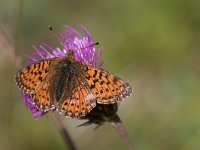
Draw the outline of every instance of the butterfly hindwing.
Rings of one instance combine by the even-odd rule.
[[[96,99],[88,87],[79,77],[75,77],[75,79],[78,83],[78,84],[75,89],[72,93],[71,97],[69,97],[61,102],[58,107],[58,111],[65,116],[66,116],[70,118],[79,118],[86,115],[88,113],[96,106]],[[75,83],[77,82],[72,82]]]
[[[104,104],[110,104],[115,103],[118,101],[120,101],[131,94],[132,93],[132,89],[129,84],[121,79],[117,76],[106,71],[102,69],[91,66],[87,66],[87,71],[86,76],[85,78],[89,86],[91,91],[96,98],[97,96],[97,103]]]
[[[35,104],[38,109],[45,112],[53,109],[54,107],[55,109],[55,106],[50,97],[50,93],[48,89],[49,89],[49,81],[46,81],[42,83],[39,90],[38,90],[34,93],[31,94],[31,98],[32,98]]]

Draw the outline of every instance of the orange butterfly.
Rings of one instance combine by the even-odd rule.
[[[79,118],[86,115],[88,113],[96,106],[96,102],[100,104],[110,104],[115,103],[130,95],[132,93],[132,89],[129,84],[121,79],[115,75],[110,73],[103,69],[99,68],[80,62],[73,60],[73,52],[72,50],[68,52],[67,57],[59,58],[59,57],[47,59],[42,60],[36,63],[31,64],[26,67],[21,69],[17,74],[15,78],[16,81],[22,91],[30,95],[37,108],[42,111],[46,112],[56,108],[58,112],[70,118]]]

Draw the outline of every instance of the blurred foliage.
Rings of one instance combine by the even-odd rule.
[[[75,28],[80,24],[85,25],[91,33],[96,41],[101,42],[100,47],[103,47],[103,53],[101,59],[106,60],[107,64],[103,67],[110,71],[119,75],[130,83],[134,88],[134,94],[129,98],[121,103],[118,111],[130,135],[138,150],[187,150],[189,149],[196,150],[200,149],[200,119],[199,114],[200,98],[199,86],[200,80],[199,76],[200,72],[200,0],[156,0],[152,1],[144,0],[112,0],[108,1],[104,0],[99,1],[95,0],[91,1],[87,0],[82,1],[72,0],[25,0],[18,0],[14,1],[8,0],[0,0],[0,24],[11,38],[11,44],[15,45],[17,55],[21,57],[22,61],[26,62],[25,54],[33,53],[32,44],[39,45],[40,42],[56,43],[52,35],[48,30],[47,26],[50,25],[54,28],[54,32],[58,33],[62,31],[62,27],[65,23]],[[66,148],[60,136],[50,115],[46,115],[36,122],[21,100],[22,98],[18,89],[15,85],[13,78],[17,70],[11,62],[6,57],[0,48],[0,83],[1,87],[0,94],[0,145],[1,149],[15,149],[20,150],[27,149],[31,150],[40,149],[64,149]],[[93,131],[94,126],[77,128],[76,127],[81,121],[65,119],[67,129],[69,130],[78,147],[83,150],[90,149],[100,150],[101,149],[125,149],[126,147],[112,127],[108,123],[97,130]]]

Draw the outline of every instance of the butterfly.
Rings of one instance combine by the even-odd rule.
[[[41,111],[46,112],[55,109],[60,113],[67,117],[72,118],[79,118],[84,116],[92,110],[96,105],[96,103],[103,104],[111,104],[116,103],[120,101],[128,96],[132,93],[132,89],[130,85],[126,82],[121,79],[117,76],[101,68],[96,67],[82,62],[76,61],[73,57],[73,50],[70,50],[65,57],[58,57],[40,60],[39,62],[33,63],[23,68],[19,71],[15,77],[16,82],[22,91],[27,94],[31,97],[36,107]]]

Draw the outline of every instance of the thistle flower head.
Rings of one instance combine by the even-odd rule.
[[[60,43],[60,47],[55,48],[50,45],[45,43],[41,43],[38,48],[35,46],[33,46],[36,52],[32,55],[27,57],[30,63],[35,63],[42,59],[45,59],[59,57],[64,57],[68,54],[69,50],[73,50],[73,58],[77,61],[82,62],[95,66],[97,65],[97,62],[101,54],[101,49],[96,50],[94,42],[92,38],[92,37],[88,31],[84,26],[80,26],[80,28],[83,33],[83,36],[74,29],[66,25],[64,27],[64,32],[56,36],[57,41]],[[40,117],[46,113],[47,112],[43,112],[36,108],[35,104],[33,104],[30,96],[24,93],[23,92],[23,97],[27,107],[29,108],[32,113],[32,114],[36,119]]]
[[[89,120],[84,123],[78,126],[83,126],[93,124],[101,125],[106,122],[119,122],[120,120],[117,114],[118,106],[118,104],[117,103],[111,104],[105,104],[107,105],[99,104],[97,103],[96,107],[89,113],[85,116],[80,118],[83,119],[85,119]],[[98,125],[97,127],[99,127]]]
[[[73,50],[74,52],[73,56],[76,61],[83,62],[94,66],[97,65],[97,62],[101,54],[102,49],[96,50],[95,46],[95,42],[93,41],[92,37],[88,31],[85,27],[81,25],[80,28],[84,35],[83,37],[81,34],[80,34],[74,29],[66,25],[64,27],[65,31],[61,34],[57,35],[56,38],[60,44],[62,46],[60,47],[53,48],[52,46],[45,43],[41,43],[39,47],[33,46],[33,47],[36,51],[36,52],[34,55],[30,56],[28,56],[31,63],[39,61],[38,60],[51,58],[58,57],[64,57],[67,55],[68,51]]]

